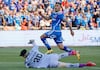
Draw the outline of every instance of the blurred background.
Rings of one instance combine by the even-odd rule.
[[[69,21],[67,22],[70,23],[72,25],[73,29],[78,30],[80,29],[85,30],[95,30],[100,29],[100,0],[0,0],[0,30],[5,30],[3,31],[8,30],[45,30],[50,29],[50,26],[51,20],[48,21],[42,18],[41,17],[37,12],[41,10],[44,15],[50,15],[52,11],[54,8],[54,6],[56,2],[60,2],[62,4],[62,8],[63,12],[67,18],[65,19]],[[67,29],[67,25],[63,22],[62,23],[62,29]]]

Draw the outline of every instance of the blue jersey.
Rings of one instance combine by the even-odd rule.
[[[56,30],[54,31],[58,30],[57,31],[59,30],[60,32],[61,28],[61,22],[64,18],[64,14],[61,12],[53,12],[50,17],[51,17],[52,21],[51,26],[52,26],[52,30]]]
[[[62,43],[63,39],[62,39],[61,26],[61,22],[64,18],[64,14],[61,12],[53,12],[50,17],[51,17],[52,21],[51,25],[52,29],[44,34],[49,38],[54,39],[57,44],[60,43]]]
[[[76,25],[80,25],[81,24],[82,16],[81,15],[77,16],[79,15],[75,16],[75,23]]]
[[[93,16],[89,13],[85,13],[85,14],[87,18],[88,22],[90,22],[90,21],[92,17]]]
[[[14,19],[13,16],[9,15],[7,18],[8,20],[8,24],[13,24],[14,23]]]
[[[20,16],[15,16],[14,19],[16,24],[20,26],[21,24],[22,19],[21,18]]]
[[[87,22],[88,23],[87,19],[82,19],[81,26],[86,26]]]

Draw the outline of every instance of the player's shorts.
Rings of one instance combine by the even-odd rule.
[[[49,66],[47,67],[53,68],[57,67],[59,63],[58,59],[59,61],[59,57],[58,54],[54,53],[53,54],[49,54]]]
[[[52,30],[45,33],[45,35],[49,38],[54,39],[54,40],[58,45],[58,43],[62,43],[63,42],[62,33],[60,32],[54,31]]]

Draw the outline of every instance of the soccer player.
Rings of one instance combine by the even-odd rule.
[[[46,38],[50,38],[55,40],[53,41],[55,41],[57,45],[60,49],[65,51],[68,52],[75,51],[71,49],[66,46],[63,46],[63,42],[61,30],[61,22],[63,21],[67,23],[67,21],[65,17],[64,16],[63,12],[61,10],[61,3],[57,2],[56,1],[54,12],[51,13],[51,16],[48,17],[42,14],[42,13],[40,10],[39,13],[40,15],[47,20],[52,19],[52,21],[51,25],[52,29],[51,30],[47,32],[42,35],[40,36],[42,37],[40,37],[43,43],[44,43],[48,50],[47,53],[52,53],[53,51],[47,41]],[[72,28],[70,24],[69,25],[68,23],[69,27],[72,37],[74,35],[74,31],[73,33]],[[81,54],[77,53],[77,56],[80,61],[80,55]]]
[[[50,54],[45,54],[41,53],[38,49],[39,48],[36,44],[34,40],[30,40],[29,43],[30,44],[34,45],[33,46],[33,48],[29,51],[31,52],[27,52],[27,50],[25,49],[22,50],[20,54],[20,56],[24,57],[25,59],[25,66],[28,68],[52,68],[63,67],[70,68],[75,67],[79,68],[89,66],[95,66],[96,64],[92,62],[82,63],[70,63],[60,62],[59,60],[62,58],[73,55],[77,55],[76,54],[75,50],[74,52],[68,52],[67,54],[67,52],[59,54],[54,53]]]

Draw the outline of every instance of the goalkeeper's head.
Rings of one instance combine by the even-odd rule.
[[[27,51],[28,50],[24,49],[20,52],[20,56],[24,57],[25,59],[27,56]]]

